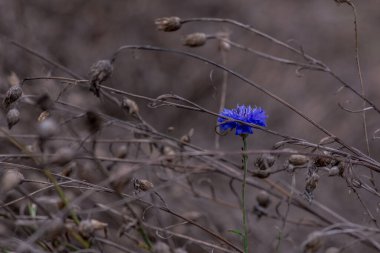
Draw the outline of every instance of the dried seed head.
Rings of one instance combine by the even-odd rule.
[[[18,109],[17,108],[13,108],[9,110],[6,116],[7,121],[8,125],[9,130],[10,129],[19,122],[20,118],[20,113]]]
[[[48,111],[44,111],[38,116],[37,121],[40,122],[41,122],[45,120],[50,117],[50,112]]]
[[[291,155],[288,159],[289,163],[295,166],[301,166],[306,164],[309,160],[310,159],[306,156],[297,154],[295,154]]]
[[[11,87],[10,87],[6,93],[5,97],[3,101],[3,105],[6,109],[9,108],[10,105],[18,100],[22,95],[22,89],[20,85],[16,85]]]
[[[207,35],[203,33],[194,33],[188,35],[184,38],[183,43],[186,46],[193,47],[197,47],[201,46],[205,44],[207,40]]]
[[[46,111],[52,108],[54,104],[54,102],[47,93],[44,94],[37,98],[36,103],[42,111]]]
[[[86,114],[86,123],[87,127],[91,133],[99,131],[101,127],[103,121],[102,120],[97,113],[96,113],[92,111],[88,111]]]
[[[319,181],[319,175],[317,173],[313,172],[306,180],[305,190],[305,194],[308,200],[311,201],[313,198],[313,192],[316,188]]]
[[[116,154],[115,154],[117,158],[121,159],[126,157],[128,153],[128,149],[127,145],[122,145],[118,147],[116,151]]]
[[[326,249],[325,253],[339,253],[340,251],[340,249],[335,247],[330,247]]]
[[[252,176],[263,179],[266,178],[270,176],[270,172],[267,170],[253,170],[252,175]]]
[[[74,159],[75,155],[75,150],[74,152],[73,148],[67,147],[61,147],[63,148],[59,148],[52,158],[51,163],[60,165],[62,166],[70,162]]]
[[[192,137],[194,133],[194,129],[192,127],[187,134],[183,135],[180,139],[181,142],[184,143],[190,143],[191,141],[191,137]]]
[[[338,166],[335,166],[331,167],[328,171],[328,175],[331,176],[335,176],[339,175],[340,171],[339,167]]]
[[[325,167],[329,165],[330,165],[333,160],[332,158],[324,156],[325,155],[331,155],[330,153],[326,152],[323,153],[325,154],[315,157],[314,162],[315,166],[320,167]]]
[[[90,69],[91,80],[90,81],[90,91],[93,92],[98,98],[100,95],[100,89],[99,85],[106,80],[112,75],[113,70],[113,66],[111,61],[109,60],[99,60],[99,61],[92,65]]]
[[[218,38],[218,43],[219,41],[218,47],[220,51],[225,51],[225,52],[230,50],[231,46],[229,42],[228,43],[230,35],[231,34],[224,32],[219,32],[221,33],[217,33],[216,37]]]
[[[0,195],[6,193],[11,190],[12,190],[18,186],[24,179],[24,177],[22,173],[15,169],[9,169],[5,171],[1,178],[0,191],[1,194]]]
[[[53,119],[52,118],[48,118],[40,122],[39,122],[37,127],[37,131],[41,139],[46,139],[50,138],[55,135],[58,134],[59,130],[59,126],[57,122]]]
[[[160,241],[156,242],[153,246],[152,251],[154,253],[168,253],[170,252],[170,248],[166,243]]]
[[[103,230],[107,228],[109,224],[105,223],[104,223],[94,219],[90,219],[92,220],[82,220],[79,225],[78,229],[81,235],[85,237],[86,238],[90,237],[95,231],[99,230]]]
[[[134,179],[133,182],[133,186],[136,191],[147,191],[153,188],[155,186],[150,181],[143,179]]]
[[[260,206],[264,208],[266,208],[270,205],[271,201],[270,197],[267,191],[262,190],[262,191],[258,192],[260,193],[256,196],[256,199],[259,205]]]
[[[270,154],[263,154],[261,155],[255,159],[254,165],[260,169],[260,170],[264,170],[268,169],[274,165],[275,161],[276,160],[274,156]]]
[[[166,17],[158,18],[155,20],[155,24],[157,28],[159,31],[170,32],[178,30],[181,28],[181,19],[178,17],[174,17],[174,16],[172,17]]]
[[[130,115],[137,115],[139,112],[139,108],[135,101],[132,100],[127,98],[123,98],[122,103],[122,107],[127,110]]]

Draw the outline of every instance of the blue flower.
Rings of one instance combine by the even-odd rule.
[[[265,127],[266,125],[266,120],[268,116],[266,115],[264,110],[260,108],[242,105],[241,106],[237,105],[237,107],[233,109],[224,109],[219,115],[230,118],[252,124]],[[219,128],[223,132],[237,128],[235,134],[238,135],[249,134],[253,134],[253,126],[245,125],[235,121],[226,119],[219,116],[218,121],[220,123]]]

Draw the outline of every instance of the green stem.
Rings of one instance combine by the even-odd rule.
[[[243,220],[243,243],[244,253],[248,253],[248,227],[247,222],[246,205],[245,198],[246,184],[246,180],[248,168],[248,155],[244,152],[247,151],[247,135],[242,134],[243,144],[243,150],[242,158],[243,168],[243,175],[242,188],[241,199],[242,197],[241,205]]]

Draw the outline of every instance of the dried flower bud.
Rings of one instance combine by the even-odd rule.
[[[56,135],[59,131],[59,126],[55,120],[51,118],[48,118],[38,123],[38,125],[37,130],[40,137],[40,138],[45,139],[51,138],[52,136]]]
[[[317,173],[313,172],[306,180],[305,190],[305,194],[308,200],[311,201],[313,198],[313,192],[316,188],[319,181],[319,175]]]
[[[131,115],[135,114],[136,116],[139,112],[139,108],[135,101],[132,100],[127,98],[123,98],[122,103],[122,107],[127,110],[129,111],[127,112]]]
[[[38,116],[37,121],[40,122],[41,122],[45,120],[50,117],[50,112],[48,111],[44,111]]]
[[[9,169],[5,171],[1,178],[0,191],[1,195],[8,192],[8,191],[12,190],[18,186],[24,179],[24,177],[22,173],[15,169]]]
[[[192,137],[194,133],[194,129],[192,127],[187,134],[183,135],[180,139],[181,142],[184,143],[190,143],[191,141],[191,137]]]
[[[170,248],[166,243],[160,241],[156,242],[153,246],[152,251],[154,253],[168,253],[170,252]]]
[[[87,127],[91,133],[96,132],[100,130],[102,124],[102,120],[97,113],[96,113],[92,111],[88,111],[86,114],[86,123]]]
[[[18,109],[17,108],[13,108],[9,110],[6,116],[7,121],[8,125],[9,130],[10,129],[19,122],[20,118],[20,113]]]
[[[86,238],[90,237],[95,231],[99,230],[103,230],[107,228],[109,224],[105,223],[104,223],[94,219],[90,219],[92,220],[82,220],[79,225],[78,229],[81,235],[85,237]]]
[[[186,46],[193,47],[197,47],[201,46],[205,44],[207,40],[207,35],[203,33],[194,33],[188,35],[184,38],[183,43]]]
[[[322,156],[319,156],[315,157],[314,162],[314,164],[318,167],[324,167],[330,165],[330,163],[331,163],[333,159],[332,158],[321,155]],[[330,153],[326,152],[324,152],[324,155],[331,155]]]
[[[290,164],[294,165],[295,166],[301,166],[306,164],[309,160],[310,159],[306,156],[297,154],[294,154],[290,156],[288,160]]]
[[[340,251],[341,250],[335,247],[330,247],[326,249],[325,253],[339,253]]]
[[[328,175],[331,176],[335,176],[339,175],[340,171],[339,167],[338,166],[335,166],[331,167],[328,171]]]
[[[128,153],[128,149],[127,145],[122,145],[118,147],[116,151],[116,154],[115,154],[117,158],[122,159],[126,157]]]
[[[111,61],[109,60],[99,60],[99,61],[92,65],[90,71],[91,76],[90,85],[90,91],[93,92],[98,98],[100,95],[100,89],[99,85],[106,80],[112,75],[113,70],[113,66]]]
[[[257,196],[256,195],[256,199],[259,205],[260,206],[264,208],[266,208],[270,205],[271,201],[270,197],[267,191],[261,190]]]
[[[153,188],[155,186],[150,181],[143,179],[134,179],[133,182],[133,186],[136,191],[147,191]]]
[[[275,161],[275,157],[273,155],[269,154],[263,154],[261,155],[255,159],[254,165],[260,169],[260,170],[264,170],[268,169],[274,165]]]
[[[61,147],[63,148],[59,148],[52,158],[51,163],[60,165],[62,166],[70,162],[74,159],[75,155],[73,148],[67,147]]]
[[[20,85],[16,85],[11,87],[10,87],[6,93],[5,97],[3,101],[3,105],[6,109],[7,108],[13,103],[19,99],[22,95],[22,89]]]
[[[252,175],[254,177],[260,178],[262,179],[266,178],[270,176],[270,172],[267,170],[253,170]]]
[[[155,24],[157,28],[159,31],[170,32],[178,30],[181,28],[181,19],[178,17],[164,17],[162,18],[158,18],[155,20]]]

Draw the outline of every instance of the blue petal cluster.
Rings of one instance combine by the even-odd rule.
[[[266,127],[266,120],[268,116],[266,115],[264,110],[260,108],[242,105],[237,105],[237,107],[233,109],[224,109],[219,115],[237,120],[256,125]],[[220,123],[219,127],[222,132],[235,129],[236,129],[235,135],[249,134],[253,134],[253,126],[244,125],[238,122],[219,117],[218,122]]]

